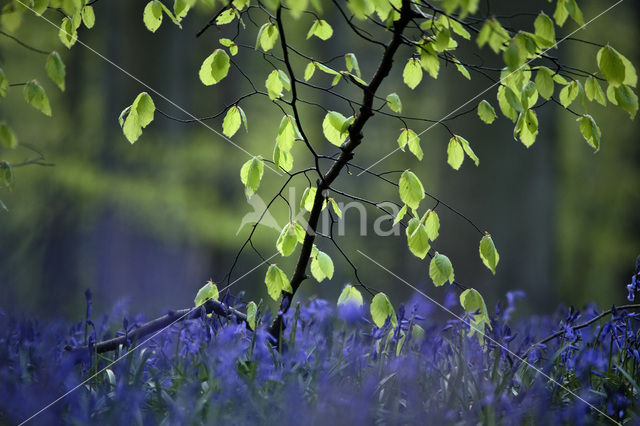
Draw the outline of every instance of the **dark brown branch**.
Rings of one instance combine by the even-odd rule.
[[[175,311],[171,311],[165,315],[150,321],[144,324],[132,331],[124,335],[114,338],[96,343],[93,347],[96,353],[102,353],[116,350],[122,346],[125,347],[144,337],[184,320],[200,318],[204,312],[204,314],[214,313],[220,316],[225,317],[235,316],[238,321],[246,324],[247,318],[245,314],[216,300],[210,299],[200,307],[187,308]],[[65,350],[69,351],[88,350],[87,346],[78,347],[66,346]]]
[[[353,157],[353,152],[362,142],[363,136],[362,131],[366,123],[374,114],[372,108],[375,97],[375,93],[392,68],[394,55],[402,43],[402,33],[411,19],[410,1],[403,0],[400,18],[394,22],[392,39],[386,46],[379,65],[370,83],[363,90],[363,100],[358,114],[348,130],[350,139],[341,146],[341,153],[337,159],[317,183],[318,186],[309,218],[305,237],[291,281],[292,293],[283,292],[280,309],[269,330],[271,335],[277,340],[281,334],[283,323],[283,317],[289,309],[293,297],[303,281],[307,278],[306,271],[308,265],[325,196],[324,193],[338,176],[342,170]]]

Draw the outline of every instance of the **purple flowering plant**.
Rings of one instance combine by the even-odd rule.
[[[127,318],[117,311],[96,321],[91,292],[85,292],[86,314],[82,322],[42,324],[35,320],[0,315],[0,423],[12,424],[35,420],[44,424],[290,424],[330,422],[334,424],[410,424],[422,422],[452,424],[557,424],[639,423],[637,402],[640,390],[638,305],[628,304],[602,311],[594,307],[559,309],[556,315],[513,320],[522,292],[507,292],[504,303],[489,310],[481,291],[456,281],[452,260],[435,246],[440,243],[440,211],[448,211],[469,224],[477,234],[479,260],[495,275],[500,259],[494,238],[466,216],[425,189],[420,168],[382,171],[374,167],[399,150],[422,162],[420,136],[435,125],[447,132],[446,163],[457,172],[465,160],[479,166],[476,143],[455,132],[455,120],[473,113],[486,125],[499,118],[485,91],[443,117],[425,117],[421,111],[402,111],[418,86],[439,77],[447,66],[466,80],[477,74],[492,80],[500,115],[513,123],[513,137],[527,148],[536,142],[540,125],[538,111],[549,103],[576,117],[576,130],[596,153],[600,149],[601,131],[588,106],[612,104],[634,118],[638,109],[636,67],[610,44],[594,43],[593,70],[566,65],[552,54],[562,41],[581,42],[571,31],[564,38],[555,34],[569,21],[579,29],[587,24],[576,0],[556,0],[554,9],[535,13],[525,29],[514,17],[498,18],[480,7],[480,0],[348,0],[344,1],[294,0],[173,1],[150,0],[142,12],[142,24],[154,34],[164,22],[181,28],[193,9],[213,14],[196,36],[219,29],[216,45],[201,62],[197,79],[211,92],[228,77],[239,78],[252,89],[209,117],[199,118],[179,107],[189,118],[175,117],[155,107],[159,98],[178,105],[147,86],[117,118],[125,138],[134,145],[158,116],[177,122],[198,122],[250,156],[235,175],[254,211],[241,221],[252,225],[223,280],[207,282],[196,294],[193,307],[169,311],[157,319]],[[418,290],[409,302],[401,304],[361,280],[355,265],[335,237],[344,226],[340,198],[374,208],[406,242],[406,252],[428,263],[428,274],[435,287],[449,286],[443,305]],[[3,10],[3,25],[17,30],[23,13],[47,18],[50,9],[62,14],[58,38],[67,49],[79,43],[78,32],[94,27],[99,0],[12,0]],[[232,296],[228,290],[242,254],[251,248],[266,266],[264,291],[279,307],[271,313],[268,303]],[[267,148],[272,156],[255,155],[233,141],[248,127],[248,100],[258,99],[279,116]],[[353,283],[344,285],[335,302],[316,298],[300,301],[295,298],[304,281],[330,281],[336,271],[329,247],[353,270]],[[354,161],[371,142],[372,119],[382,126],[403,124],[392,152],[366,167]],[[377,201],[365,193],[350,194],[342,186],[356,171],[392,188],[394,201]],[[51,117],[51,106],[44,87],[36,80],[11,85],[0,68],[0,98],[10,87],[23,86],[26,104]],[[61,55],[54,51],[48,55],[45,69],[49,78],[64,91],[66,71]],[[346,51],[331,59],[311,55],[312,45],[333,39]],[[261,225],[279,230],[269,257],[254,239]],[[18,139],[9,125],[0,123],[0,143],[4,150],[18,147]],[[14,188],[13,165],[0,160],[0,186]],[[627,290],[630,303],[640,289],[640,257]],[[272,214],[274,203],[283,201],[289,213],[284,226]],[[305,189],[300,201],[285,195],[301,181]],[[280,190],[263,200],[265,181],[276,182]],[[296,259],[292,270],[271,261],[277,256]],[[305,41],[293,35],[295,25],[308,28]],[[452,315],[444,322],[434,315],[434,305]],[[360,250],[364,258],[404,282],[384,266]],[[15,36],[2,33],[26,48],[37,51]],[[204,122],[219,119],[221,133]],[[422,121],[432,125],[422,132],[414,130]],[[401,81],[390,77],[400,63]],[[40,158],[14,167],[42,162]],[[243,63],[245,55],[258,62]]]

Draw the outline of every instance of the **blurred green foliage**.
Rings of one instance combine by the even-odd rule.
[[[10,210],[0,212],[0,281],[6,296],[0,310],[37,311],[47,315],[79,315],[84,287],[92,287],[104,305],[130,295],[135,311],[189,306],[196,291],[209,277],[222,281],[249,227],[235,235],[243,215],[250,212],[238,171],[248,157],[199,123],[181,124],[159,116],[133,147],[118,127],[117,116],[145,88],[92,52],[78,45],[69,51],[58,42],[56,29],[37,17],[26,16],[14,35],[24,42],[45,51],[57,50],[66,64],[66,90],[63,94],[45,75],[45,55],[30,51],[0,33],[0,65],[11,83],[38,79],[50,98],[54,117],[48,118],[24,103],[21,87],[11,88],[0,104],[0,115],[14,130],[21,145],[15,150],[0,149],[0,160],[19,162],[37,155],[26,146],[40,150],[53,167],[30,166],[16,169],[14,191],[0,190],[0,198]],[[631,275],[634,258],[640,250],[640,147],[637,143],[638,125],[619,110],[596,108],[603,137],[601,149],[595,156],[578,132],[574,117],[550,104],[540,114],[542,133],[530,150],[512,140],[512,125],[502,118],[489,128],[472,114],[453,122],[454,131],[469,140],[481,161],[477,170],[468,160],[457,174],[446,165],[447,133],[438,126],[421,137],[425,160],[418,162],[411,154],[393,155],[378,170],[418,169],[427,191],[437,195],[492,233],[502,257],[495,277],[487,273],[477,255],[477,235],[463,220],[449,213],[441,214],[441,246],[456,268],[456,279],[482,290],[489,305],[506,290],[520,288],[530,293],[530,310],[551,310],[556,302],[579,304],[592,299],[604,305],[623,302],[625,280]],[[193,35],[209,20],[215,9],[202,6],[182,26],[163,25],[152,35],[142,25],[142,3],[111,0],[107,6],[97,3],[95,29],[78,33],[83,42],[198,117],[213,114],[250,88],[240,75],[231,73],[224,85],[205,88],[196,78],[201,61],[217,46],[216,30],[197,39]],[[431,118],[440,118],[491,84],[478,76],[468,81],[452,67],[414,92],[400,86],[402,66],[396,66],[382,93],[398,91],[405,110],[419,111]],[[407,292],[382,278],[354,251],[364,244],[379,260],[418,283],[427,283],[429,270],[406,254],[405,238],[359,237],[356,217],[347,217],[347,236],[340,240],[372,287],[391,294]],[[627,1],[577,34],[581,39],[610,42],[637,65],[640,6]],[[250,152],[270,159],[281,112],[251,97],[241,104],[249,119],[249,134],[241,129],[233,140]],[[358,150],[354,161],[365,167],[396,147],[399,123],[380,119],[365,131],[367,149]],[[336,298],[343,283],[353,280],[352,270],[336,250],[327,248],[337,268],[332,282],[303,286],[304,292]],[[339,188],[380,201],[396,197],[396,191],[368,177],[339,180]],[[575,67],[597,70],[593,60],[597,47],[566,41],[556,53]],[[317,43],[313,54],[326,58],[344,53],[346,44],[355,50],[368,48],[363,41],[338,34],[327,44]],[[105,250],[127,234],[146,241],[139,247],[149,254]],[[256,298],[264,297],[263,271],[242,281],[233,291],[247,290]],[[255,242],[267,253],[275,252],[276,231],[262,227]],[[311,138],[321,138],[321,115],[309,105],[300,108],[310,118]],[[493,13],[508,15],[521,12],[525,5],[503,1],[491,3]],[[269,194],[277,192],[283,181],[267,170],[259,191]],[[183,120],[189,117],[155,95],[156,107]],[[151,273],[168,259],[175,260],[172,279]],[[241,67],[266,67],[262,62],[242,53],[235,59]],[[376,63],[378,51],[358,57],[364,74]],[[235,277],[258,264],[258,257],[245,255]],[[604,7],[599,1],[585,1],[585,16],[595,16]],[[295,168],[311,160],[303,149],[294,148]],[[102,265],[122,265],[123,271],[136,270],[131,276],[103,271]],[[276,202],[274,216],[284,223],[288,207]],[[292,21],[290,34],[307,34],[305,25]],[[308,183],[302,178],[295,181],[298,200]],[[221,132],[223,116],[206,122]],[[483,96],[496,105],[494,89]],[[379,212],[369,210],[370,223]],[[545,1],[525,8],[546,7]],[[290,267],[293,259],[278,262]]]

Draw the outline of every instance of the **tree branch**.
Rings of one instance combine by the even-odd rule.
[[[247,315],[216,300],[208,299],[204,304],[199,307],[188,308],[175,311],[171,311],[165,315],[145,323],[131,332],[121,336],[96,343],[94,346],[82,346],[80,347],[66,346],[64,350],[71,351],[77,351],[93,349],[97,353],[102,353],[116,350],[122,346],[127,346],[136,341],[148,335],[179,322],[186,320],[199,318],[204,314],[214,313],[220,316],[225,317],[235,316],[238,321],[247,324]]]

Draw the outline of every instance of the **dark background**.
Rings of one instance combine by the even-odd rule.
[[[59,50],[67,66],[67,91],[61,94],[44,72],[44,56],[26,50],[10,39],[0,35],[0,65],[13,83],[38,78],[50,96],[54,116],[51,120],[23,103],[21,88],[12,89],[0,105],[0,114],[15,130],[21,142],[36,146],[55,167],[33,166],[17,169],[15,191],[0,190],[0,197],[10,212],[0,211],[0,309],[8,313],[54,317],[80,318],[83,310],[83,289],[92,289],[97,312],[108,312],[117,301],[126,300],[130,311],[156,315],[168,308],[189,307],[198,288],[208,279],[222,281],[249,228],[235,235],[243,215],[250,211],[238,173],[247,156],[198,123],[180,124],[158,115],[134,146],[126,141],[117,122],[118,114],[145,88],[78,43],[69,51],[57,41],[57,30],[42,19],[26,15],[15,36],[37,48]],[[603,306],[625,302],[625,287],[640,249],[640,152],[637,123],[616,107],[589,106],[603,133],[601,151],[594,155],[579,133],[575,117],[551,103],[538,111],[541,134],[529,150],[512,138],[513,123],[502,117],[488,127],[473,113],[449,123],[454,132],[467,138],[482,161],[477,169],[468,159],[457,173],[446,164],[447,131],[438,126],[421,136],[425,158],[421,163],[408,153],[396,153],[374,169],[378,171],[410,168],[420,176],[427,189],[491,232],[502,258],[494,278],[477,257],[480,235],[462,219],[439,207],[442,228],[435,248],[451,257],[458,281],[481,291],[490,306],[508,290],[523,289],[529,294],[523,312],[547,313],[560,303],[580,305],[592,300]],[[82,41],[198,117],[212,114],[250,88],[232,69],[229,78],[216,86],[204,87],[196,77],[202,60],[218,46],[217,38],[234,31],[212,28],[200,39],[194,36],[216,10],[203,7],[191,12],[179,30],[167,18],[155,35],[146,30],[141,19],[145,2],[113,0],[96,2],[96,27],[79,32]],[[428,264],[410,255],[404,237],[375,237],[371,225],[380,212],[368,206],[367,236],[360,236],[356,209],[348,210],[346,235],[338,239],[369,286],[388,293],[394,303],[406,300],[412,291],[357,253],[361,250],[441,301],[444,290],[434,288],[428,276]],[[442,67],[438,81],[426,76],[414,92],[401,83],[402,68],[411,50],[401,50],[390,78],[379,91],[383,95],[396,90],[409,114],[438,119],[492,84],[477,73],[468,82],[452,67]],[[612,45],[637,65],[639,61],[638,3],[627,0],[576,34],[578,38]],[[241,104],[248,116],[250,133],[240,132],[232,139],[252,153],[270,158],[281,112],[263,98],[254,97]],[[322,59],[355,51],[366,80],[373,72],[380,53],[347,32],[332,9],[327,17],[336,32],[329,42],[312,41],[305,51]],[[365,142],[356,152],[355,163],[367,166],[395,148],[400,122],[377,117],[365,129]],[[353,281],[352,269],[332,246],[322,239],[318,245],[332,256],[337,269],[334,279],[320,284],[310,280],[303,285],[303,293],[335,300],[344,283]],[[377,201],[398,199],[395,188],[355,172],[338,180],[337,187]],[[575,67],[596,72],[596,46],[568,41],[550,53]],[[547,2],[492,1],[491,12],[502,15],[553,10]],[[246,290],[248,299],[266,298],[263,267],[231,287],[233,294]],[[254,75],[261,88],[268,69],[258,53],[242,48],[236,62]],[[303,106],[312,143],[327,153],[335,153],[321,135],[319,110]],[[267,257],[275,252],[276,231],[261,227],[255,243]],[[288,27],[290,43],[300,47],[312,18],[306,17]],[[283,180],[266,170],[259,194],[269,200]],[[586,0],[580,3],[587,21],[613,3]],[[233,276],[238,277],[258,264],[259,258],[247,250]],[[347,108],[317,91],[304,94],[347,114]],[[183,119],[187,116],[151,92],[158,109]],[[0,157],[17,162],[32,155],[22,147],[14,152],[0,151]],[[510,18],[510,25],[532,30],[534,15]],[[294,168],[310,165],[308,153],[298,146]],[[276,203],[274,216],[283,224],[287,217],[284,203]],[[459,53],[473,63],[477,49],[462,46]],[[290,275],[296,256],[276,261]],[[485,97],[498,111],[495,87],[470,105]],[[479,51],[489,64],[498,63],[487,47]],[[558,33],[559,38],[577,27],[570,20]],[[298,179],[296,206],[306,182]],[[206,122],[221,131],[222,118]],[[428,123],[412,123],[413,130],[422,131]],[[248,45],[256,31],[249,22]],[[59,15],[48,12],[44,15],[58,23]],[[301,74],[304,62],[295,62]]]

